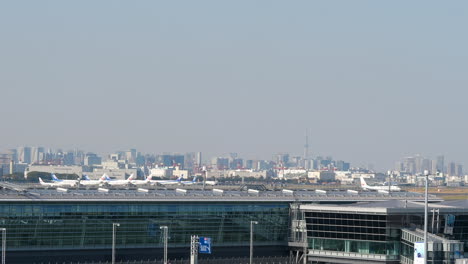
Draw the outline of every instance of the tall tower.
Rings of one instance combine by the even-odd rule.
[[[308,136],[308,129],[306,129],[305,134],[305,138],[304,153],[304,157],[303,155],[304,160],[307,160],[309,157],[309,151]]]

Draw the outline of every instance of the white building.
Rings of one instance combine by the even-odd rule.
[[[38,172],[42,172],[60,174],[75,174],[81,177],[82,173],[82,167],[80,166],[65,166],[45,165],[31,165],[26,168],[25,173],[25,177],[27,177],[27,173],[34,172],[34,171]]]

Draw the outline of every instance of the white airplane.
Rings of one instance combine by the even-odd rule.
[[[198,184],[197,180],[197,176],[195,176],[192,181],[181,181],[180,183],[184,185],[191,185]]]
[[[180,184],[183,178],[183,175],[181,175],[178,179],[174,180],[150,180],[151,184],[167,185],[176,184]]]
[[[131,184],[136,185],[146,185],[151,183],[151,180],[152,176],[150,175],[144,180],[133,180],[132,179]]]
[[[101,176],[99,180],[91,180],[87,175],[83,175],[84,179],[79,182],[80,185],[87,186],[97,186],[103,184],[105,180],[105,176],[107,175],[103,174],[105,175]]]
[[[63,187],[65,186],[72,187],[76,186],[76,181],[71,182],[69,181],[64,181],[58,180],[60,181],[55,181],[48,183],[44,182],[39,176],[39,182],[42,186],[59,187]]]
[[[111,186],[125,186],[129,184],[133,179],[134,181],[135,176],[136,175],[132,174],[125,180],[114,180],[110,178],[107,174],[104,174],[103,177],[105,178],[103,182]]]
[[[218,181],[205,181],[205,184],[208,185],[212,185],[213,186],[218,184]]]
[[[70,185],[70,186],[74,185],[73,186],[77,184],[78,182],[78,180],[64,180],[58,179],[54,173],[51,174],[52,180],[53,182],[57,182],[66,183]]]
[[[360,178],[361,184],[361,188],[365,190],[376,190],[389,191],[389,187],[387,186],[371,186],[367,185],[367,184],[364,178],[362,177]],[[390,186],[390,191],[402,191],[400,190],[402,189],[397,186]]]

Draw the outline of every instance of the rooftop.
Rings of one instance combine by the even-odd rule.
[[[262,191],[249,189],[244,191],[215,189],[211,190],[191,189],[184,189],[180,187],[176,189],[152,189],[138,188],[116,189],[99,188],[91,189],[79,189],[53,188],[49,189],[31,188],[23,188],[10,184],[6,184],[0,183],[3,188],[0,192],[0,200],[5,201],[96,201],[104,202],[127,201],[143,201],[147,202],[158,201],[166,202],[171,201],[192,201],[196,202],[207,201],[216,202],[221,201],[250,202],[248,201],[263,202],[301,202],[330,203],[343,203],[381,201],[379,202],[391,201],[398,202],[399,200],[420,201],[424,201],[424,196],[418,193],[406,192],[379,193],[370,191],[354,192],[345,191],[297,190]],[[443,201],[435,196],[430,196],[430,201]]]
[[[399,200],[395,199],[388,199],[384,201],[357,201],[359,202],[347,206],[339,205],[309,204],[301,205],[301,209],[308,210],[333,211],[346,212],[357,212],[389,213],[408,212],[410,211],[415,212],[424,212],[424,201],[419,199],[410,199],[404,198]],[[468,212],[468,203],[465,201],[460,201],[442,202],[436,197],[434,196],[429,198],[430,203],[428,205],[429,210],[436,209],[446,212]]]

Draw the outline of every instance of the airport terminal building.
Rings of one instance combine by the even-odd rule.
[[[362,202],[345,206],[341,205],[319,204],[303,204],[296,207],[292,222],[295,223],[289,245],[300,253],[302,248],[306,248],[308,263],[396,263],[408,264],[417,263],[414,261],[415,243],[423,242],[424,232],[424,203],[405,200],[390,200],[382,202]],[[453,201],[429,204],[428,231],[428,263],[455,263],[456,259],[460,259],[468,256],[468,201]]]
[[[112,232],[113,223],[119,223],[116,233],[117,260],[162,259],[163,238],[160,226],[167,226],[169,231],[169,258],[189,258],[190,235],[210,237],[213,244],[211,257],[244,257],[249,255],[250,221],[256,221],[254,241],[256,256],[288,256],[292,261],[314,263],[412,263],[410,251],[422,222],[421,202],[423,198],[421,194],[403,192],[387,194],[375,192],[319,191],[247,191],[136,189],[106,190],[88,189],[26,189],[4,184],[0,194],[0,227],[7,229],[7,261],[11,263],[40,263],[74,261],[108,261],[111,257]],[[434,236],[457,247],[453,252],[458,257],[467,252],[468,212],[466,204],[450,205],[431,195],[432,209],[437,208],[438,229]],[[444,228],[447,213],[455,218],[451,234],[439,235]],[[449,262],[430,262],[435,263],[453,263]]]

